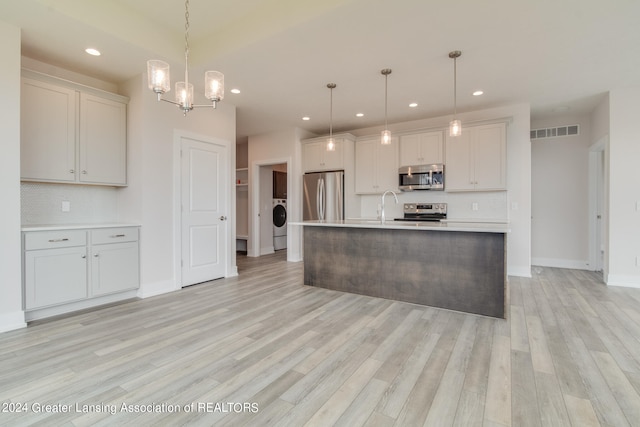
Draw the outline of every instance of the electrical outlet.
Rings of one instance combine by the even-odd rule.
[[[68,201],[62,201],[62,203],[61,208],[62,212],[70,212],[70,202]]]

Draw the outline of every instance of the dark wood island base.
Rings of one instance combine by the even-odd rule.
[[[505,319],[506,265],[506,235],[501,233],[453,231],[449,232],[425,230],[370,228],[326,227],[304,227],[304,281],[306,285],[443,308]]]

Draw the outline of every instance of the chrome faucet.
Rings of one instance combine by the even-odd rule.
[[[397,196],[395,192],[391,190],[387,190],[382,194],[381,199],[381,206],[380,219],[381,223],[385,223],[385,196],[389,193],[393,194],[396,204],[399,204]]]

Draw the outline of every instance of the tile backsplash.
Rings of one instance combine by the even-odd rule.
[[[34,183],[25,182],[21,184],[21,220],[23,225],[48,224],[104,223],[117,221],[117,188],[111,187],[62,184]],[[63,202],[69,202],[69,211],[64,213],[62,209]]]

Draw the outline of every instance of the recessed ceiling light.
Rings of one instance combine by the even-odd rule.
[[[101,54],[101,52],[94,48],[89,48],[85,49],[85,52],[93,56],[100,56]]]
[[[306,116],[301,118],[303,119],[301,120],[308,121],[310,120],[310,117]]]
[[[482,90],[478,90],[473,92],[473,96],[478,96],[483,95],[484,92]]]
[[[242,92],[239,89],[235,88],[233,89],[231,89],[230,92],[234,94],[239,94]]]
[[[418,104],[414,102],[412,103],[411,104],[410,102],[409,107],[414,108],[418,106]]]
[[[357,112],[356,117],[362,117],[365,115],[362,113],[358,113]]]

